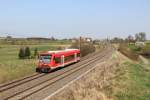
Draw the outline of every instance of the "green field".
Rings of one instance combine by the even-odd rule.
[[[22,47],[24,46],[20,45],[0,45],[0,83],[1,83],[11,80],[28,75],[29,74],[31,74],[35,72],[35,68],[37,64],[37,59],[24,59],[22,60],[18,59],[18,54],[20,47]],[[57,42],[48,43],[44,43],[37,45],[24,45],[25,48],[27,46],[29,46],[30,47],[32,55],[33,55],[34,49],[37,48],[38,48],[39,53],[41,51],[55,50],[59,48],[60,47],[65,47],[70,45],[68,41],[68,43],[64,42],[56,41]]]
[[[114,97],[118,99],[116,100],[149,100],[150,96],[150,70],[143,65],[139,64],[134,64],[127,62],[122,65],[121,66],[121,70],[117,72],[120,73],[124,73],[124,74],[119,76],[119,77],[114,80],[114,85],[112,93]]]

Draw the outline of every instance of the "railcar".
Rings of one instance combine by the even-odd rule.
[[[61,67],[63,67],[70,64],[80,61],[80,50],[78,49],[65,49],[67,50],[52,51],[43,52],[39,54],[39,58],[38,65],[36,68],[36,72],[49,72],[54,69]]]

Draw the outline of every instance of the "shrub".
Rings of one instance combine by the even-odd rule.
[[[24,48],[20,48],[18,56],[19,56],[19,59],[24,59],[25,57],[25,52]]]
[[[139,52],[143,49],[141,48],[143,47],[137,46],[134,44],[129,44],[128,46],[132,51]]]
[[[31,48],[27,47],[25,49],[25,57],[29,59],[31,54],[30,49]]]
[[[82,58],[84,56],[85,56],[90,53],[95,52],[96,48],[95,47],[92,43],[86,43],[88,42],[84,43],[81,43],[81,50],[80,50]],[[72,44],[70,48],[74,48],[79,49],[79,42],[76,42]]]
[[[33,58],[36,58],[38,55],[38,48],[35,48],[34,50],[34,54]]]
[[[125,55],[125,56],[129,57],[129,58],[134,60],[138,60],[138,53],[137,55],[134,50],[133,52],[130,48],[129,49],[127,44],[126,44],[120,44],[118,50],[119,51]]]

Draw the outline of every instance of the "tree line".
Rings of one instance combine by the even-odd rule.
[[[128,42],[132,43],[130,42],[136,42],[137,41],[142,42],[146,41],[147,37],[146,39],[146,33],[144,32],[138,32],[140,33],[136,33],[135,36],[130,35],[126,38],[124,39],[116,37],[111,40],[110,41],[114,43]]]

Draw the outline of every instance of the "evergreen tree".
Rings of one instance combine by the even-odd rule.
[[[24,48],[20,48],[19,53],[18,55],[19,59],[24,59],[25,57],[25,52]]]
[[[27,47],[25,49],[25,57],[29,59],[31,54],[30,49],[31,48]]]

